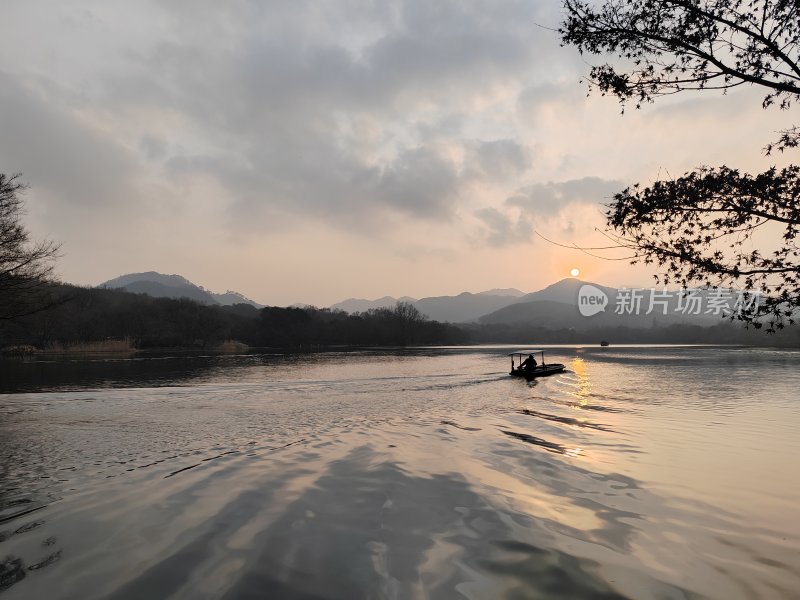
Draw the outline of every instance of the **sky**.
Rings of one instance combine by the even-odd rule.
[[[150,270],[181,275],[214,291],[236,290],[264,304],[311,303],[322,307],[349,297],[432,296],[510,287],[532,292],[580,270],[580,278],[612,286],[652,286],[652,270],[622,261],[604,260],[551,244],[605,245],[603,205],[626,185],[679,175],[701,165],[723,164],[748,170],[762,169],[782,159],[764,157],[760,150],[791,122],[792,111],[761,110],[758,90],[740,88],[726,95],[710,92],[679,95],[623,114],[615,100],[588,92],[582,77],[602,60],[560,46],[556,32],[562,9],[556,0],[399,0],[391,3],[372,0],[136,0],[2,0],[0,50],[0,172],[24,174],[27,225],[33,236],[61,242],[58,276],[71,283],[93,286],[122,274]]]

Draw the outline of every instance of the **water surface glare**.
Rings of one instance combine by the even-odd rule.
[[[473,347],[297,355],[188,356],[0,363],[0,596],[11,599],[486,598],[797,598],[800,587],[800,414],[800,351],[714,347],[551,348],[546,360],[566,363],[569,372],[529,383],[508,376],[507,348]]]

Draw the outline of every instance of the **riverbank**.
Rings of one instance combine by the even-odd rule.
[[[228,340],[207,348],[187,347],[148,348],[142,349],[137,347],[129,340],[106,340],[100,341],[73,343],[54,343],[41,347],[26,345],[10,346],[0,349],[0,356],[5,357],[62,356],[101,355],[147,355],[169,353],[209,352],[224,354],[239,354],[249,352],[252,348],[245,343],[234,340]]]

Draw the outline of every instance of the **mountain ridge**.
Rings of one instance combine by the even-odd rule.
[[[669,291],[665,293],[649,288],[612,288],[593,283],[570,278],[559,281],[539,291],[528,294],[517,302],[480,317],[477,322],[486,325],[509,325],[545,322],[549,328],[629,327],[638,329],[682,324],[708,326],[719,323],[724,318],[719,314],[711,314],[707,312],[709,298],[713,295],[713,290],[701,290],[697,295],[704,307],[696,312],[684,310],[687,303],[681,291]],[[579,292],[583,286],[590,286],[606,295],[607,303],[604,310],[588,316],[581,315],[579,303]],[[635,290],[638,301],[632,296]]]
[[[230,306],[236,304],[248,304],[258,308],[263,308],[263,305],[252,300],[238,292],[230,290],[220,294],[211,291],[190,281],[181,275],[173,274],[164,274],[154,271],[124,274],[95,286],[99,288],[122,289],[134,293],[143,293],[154,297],[187,298],[204,304],[213,305]]]
[[[549,328],[579,328],[604,326],[622,326],[640,328],[677,324],[712,325],[720,321],[720,315],[709,315],[707,311],[688,313],[680,310],[683,303],[680,292],[669,292],[665,298],[656,290],[637,288],[639,304],[636,312],[619,310],[625,299],[621,295],[630,294],[630,290],[613,288],[575,278],[565,278],[534,292],[524,293],[514,288],[498,288],[477,293],[465,292],[450,296],[433,296],[417,299],[407,296],[398,297],[386,296],[373,300],[354,297],[332,305],[330,309],[353,313],[380,308],[391,308],[399,302],[408,302],[428,318],[441,322],[487,325],[545,324]],[[141,273],[129,273],[104,282],[96,287],[123,289],[130,292],[147,294],[154,297],[187,298],[208,305],[229,306],[239,304],[247,304],[259,309],[264,306],[231,289],[219,295],[179,275],[148,271]],[[583,286],[592,286],[596,293],[607,296],[606,308],[590,316],[582,316],[579,304],[579,292]],[[712,290],[704,290],[699,293],[706,304],[712,294]],[[661,298],[661,306],[655,307],[657,298]]]

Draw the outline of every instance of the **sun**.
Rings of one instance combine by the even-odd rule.
[[[570,272],[570,275],[573,277],[578,277],[580,273],[580,270],[577,268],[572,268]]]

